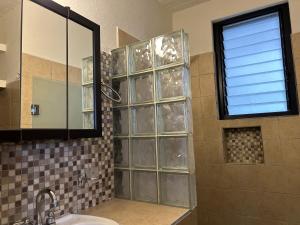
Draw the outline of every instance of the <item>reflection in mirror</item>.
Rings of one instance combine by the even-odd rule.
[[[20,128],[20,80],[18,75],[20,72],[20,51],[21,29],[21,0],[1,0],[0,3],[0,130],[15,130]]]
[[[23,11],[23,28],[22,51],[22,77],[21,112],[21,128],[48,129],[63,129],[67,128],[66,113],[66,58],[66,19],[59,15],[29,0],[24,0]]]
[[[94,111],[93,66],[93,32],[83,26],[76,23],[72,21],[69,21],[68,28],[69,35],[68,37],[69,47],[68,45],[69,55],[69,72],[68,74],[69,80],[69,129],[94,129]]]

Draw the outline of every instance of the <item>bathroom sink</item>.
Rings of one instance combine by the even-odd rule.
[[[119,224],[112,220],[100,217],[91,216],[74,214],[70,214],[56,220],[56,225],[119,225]]]

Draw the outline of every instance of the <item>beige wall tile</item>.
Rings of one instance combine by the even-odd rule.
[[[281,166],[274,166],[260,165],[258,171],[258,182],[260,187],[266,192],[287,193],[287,183],[288,181],[285,167]]]
[[[199,55],[195,55],[197,56],[191,56],[190,63],[190,72],[192,77],[198,77],[199,73]]]
[[[287,221],[282,221],[271,219],[260,218],[246,217],[244,220],[244,225],[288,225]]]
[[[289,223],[289,224],[294,225],[300,224],[300,196],[298,195],[288,195],[287,198],[287,219]]]
[[[200,99],[201,103],[201,108],[200,106],[201,111],[200,116],[203,118],[209,118],[218,119],[218,112],[216,98],[213,94],[212,96],[201,97]]]
[[[297,85],[298,86],[300,85],[300,56],[299,58],[295,58],[294,61],[294,67],[296,79]],[[298,95],[299,97],[299,86],[298,88],[297,86]]]
[[[280,147],[282,151],[283,155],[283,160],[285,164],[285,165],[289,166],[298,167],[300,168],[300,147],[299,149],[300,143],[300,139],[281,139],[280,142]]]
[[[199,150],[200,150],[202,154],[202,158],[200,162],[205,164],[220,164],[225,162],[224,157],[223,144],[220,138],[219,140],[211,141],[200,142]]]
[[[51,79],[51,62],[45,59],[25,54],[23,54],[23,58],[22,67],[23,73],[28,74],[26,75],[40,77],[47,79]]]
[[[217,184],[221,174],[221,166],[219,165],[196,165],[197,182],[198,188],[213,188],[217,187]]]
[[[287,221],[287,217],[288,205],[287,196],[286,194],[274,193],[265,193],[260,197],[262,197],[262,201],[260,209],[260,215],[261,217],[266,219],[273,220]]]
[[[204,75],[200,77],[200,96],[202,97],[206,96],[210,96],[215,95],[215,81],[213,76],[209,75]]]
[[[283,117],[279,118],[279,128],[280,138],[284,139],[289,138],[300,138],[300,128],[299,130],[300,124],[300,117],[298,116],[290,116],[288,117]]]
[[[280,139],[268,139],[264,138],[263,141],[264,157],[266,166],[267,165],[283,165],[284,163],[283,156],[283,152],[281,148],[281,143]]]
[[[66,81],[67,77],[66,76],[66,65],[60,63],[52,62],[51,63],[51,80],[62,81]]]
[[[295,33],[297,34],[292,34],[292,39],[291,37],[292,42],[293,52],[294,58],[300,58],[300,33]]]
[[[197,217],[198,225],[209,225],[209,214],[208,210],[205,210],[201,208],[197,207]]]
[[[236,189],[253,190],[258,190],[259,185],[258,182],[258,171],[256,166],[254,165],[246,165],[228,164],[224,164],[221,168],[221,175],[219,180],[218,181],[218,187],[221,188],[232,188]]]
[[[263,193],[262,192],[254,191],[243,191],[242,194],[243,198],[241,204],[241,214],[245,216],[254,217],[259,217],[260,213],[260,206],[262,202],[262,198],[261,197]]]
[[[79,68],[74,67],[70,66],[69,69],[68,74],[69,72],[69,82],[76,84],[81,84],[82,82],[82,70]]]
[[[263,139],[278,139],[280,136],[280,131],[279,122],[277,117],[271,117],[269,118],[264,118],[261,120],[261,124],[262,134]]]
[[[199,126],[200,134],[199,136],[201,141],[213,141],[222,139],[222,130],[220,124],[217,120],[209,118],[201,118],[199,122]]]
[[[191,86],[192,94],[192,98],[199,98],[200,96],[200,81],[199,77],[192,77],[191,80]]]
[[[289,167],[285,167],[285,175],[287,179],[287,193],[293,194],[297,194],[300,195],[300,168],[288,166]]]
[[[208,53],[200,54],[198,59],[199,65],[199,75],[203,75],[210,74],[210,76],[213,76],[214,72],[214,54],[210,52],[211,53]]]

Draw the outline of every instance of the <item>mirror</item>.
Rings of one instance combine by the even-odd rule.
[[[23,26],[22,49],[22,80],[21,109],[21,128],[33,128],[38,129],[40,128],[55,129],[67,128],[66,113],[66,95],[67,87],[66,83],[67,79],[66,52],[66,19],[58,14],[47,9],[29,0],[25,0],[23,4]]]
[[[73,11],[68,7],[64,7],[51,0],[0,0],[0,7],[0,137],[0,141],[10,141],[58,138],[63,139],[89,137],[97,137],[101,135],[101,104],[100,83],[101,79],[100,68],[100,29],[98,25]]]
[[[19,77],[20,71],[20,49],[21,27],[21,0],[1,0],[0,3],[0,73],[0,130],[15,130],[20,128],[20,81]]]
[[[73,21],[69,21],[68,26],[68,41],[69,63],[68,72],[69,96],[69,129],[90,129],[94,128],[94,94],[93,59],[93,32],[85,27]]]

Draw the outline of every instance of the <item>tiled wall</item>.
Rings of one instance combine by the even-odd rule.
[[[65,141],[55,140],[38,141],[21,143],[9,143],[0,145],[0,225],[14,224],[12,222],[27,216],[32,217],[34,213],[35,202],[35,197],[42,188],[49,187],[53,189],[58,197],[60,208],[60,215],[70,212],[77,212],[105,201],[109,200],[112,196],[114,186],[113,179],[112,129],[112,119],[111,102],[103,98],[102,105],[102,120],[103,137],[99,138],[85,139]],[[89,182],[83,186],[78,185],[78,179],[83,170],[92,171],[88,168],[95,168],[91,170],[96,172],[95,176],[99,178],[98,182]],[[102,79],[107,82],[110,78],[110,66],[111,58],[109,54],[102,53]]]
[[[19,99],[20,93],[20,82],[21,81],[17,80],[15,81],[11,81],[7,83],[7,87],[4,89],[0,90],[0,119],[1,117],[0,124],[0,129],[15,129],[19,128],[20,109],[20,97]]]
[[[209,52],[192,57],[192,85],[193,105],[194,137],[197,177],[198,211],[198,225],[295,225],[300,224],[300,116],[269,117],[218,121],[218,115],[216,99],[216,88],[213,53]],[[255,127],[256,125],[261,127],[264,150],[264,163],[252,165],[238,165],[225,163],[222,136],[223,128],[238,127]],[[294,60],[297,73],[297,80],[300,81],[300,33],[292,35],[294,54]],[[298,93],[300,89],[298,84]]]
[[[32,94],[33,88],[33,77],[45,79],[51,81],[57,81],[66,82],[66,65],[64,64],[45,59],[31,55],[23,53],[22,56],[22,86],[26,86],[27,88],[22,89],[22,97],[21,104],[22,102],[21,125],[22,128],[32,128],[32,123],[31,106],[33,98]],[[69,82],[72,84],[76,84],[81,85],[81,69],[73,66],[68,67]]]

